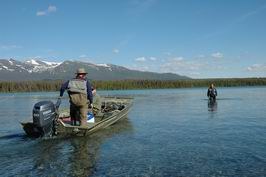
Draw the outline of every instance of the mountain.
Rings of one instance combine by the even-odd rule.
[[[191,79],[188,77],[179,75],[171,73],[162,73],[148,72],[133,70],[121,66],[110,64],[96,64],[78,61],[66,61],[59,63],[53,62],[49,62],[38,60],[30,60],[23,62],[12,59],[0,59],[0,81],[38,80],[54,80],[59,79],[66,80],[74,77],[77,69],[81,67],[85,68],[88,73],[88,78],[92,80],[123,80],[127,79],[138,80],[178,80]]]

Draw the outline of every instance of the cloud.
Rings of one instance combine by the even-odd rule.
[[[135,7],[136,8],[143,9],[141,10],[145,9],[144,10],[148,9],[155,4],[157,0],[133,0],[132,3]]]
[[[42,16],[46,15],[46,12],[42,11],[39,11],[35,14],[38,16]]]
[[[132,15],[137,16],[142,16],[140,15],[147,12],[156,4],[157,0],[132,0],[131,2],[130,0],[131,8],[129,11]]]
[[[205,63],[194,61],[190,60],[190,61],[185,60],[183,57],[174,57],[167,60],[167,61],[160,66],[160,71],[163,72],[170,72],[177,73],[181,74],[190,75],[191,73],[199,73],[199,71],[207,67],[207,64]],[[192,74],[194,75],[196,74]]]
[[[152,61],[156,61],[158,59],[154,57],[152,57],[148,58]]]
[[[134,64],[133,65],[127,66],[126,67],[133,70],[144,71],[149,71],[152,69],[148,66],[142,65],[138,65]]]
[[[251,66],[247,67],[247,71],[254,72],[266,72],[266,64],[254,64]]]
[[[189,75],[192,76],[196,77],[201,75],[201,73],[199,72],[190,72]]]
[[[120,52],[119,49],[113,49],[113,53],[118,54]]]
[[[215,37],[215,36],[219,36],[221,35],[229,32],[235,28],[241,23],[243,23],[247,20],[251,20],[252,16],[255,20],[256,15],[265,11],[266,7],[266,4],[261,4],[263,5],[258,5],[258,7],[256,9],[249,11],[242,15],[235,18],[233,18],[226,24],[228,25],[224,25],[219,28],[217,29],[219,30],[214,31],[211,33],[204,35],[203,35],[198,39],[204,40]]]
[[[134,59],[136,60],[134,61],[138,62],[142,62],[151,61],[152,62],[157,61],[157,58],[155,57],[139,57]]]
[[[223,58],[223,54],[219,52],[217,52],[210,55],[214,58],[220,59],[218,58]]]
[[[185,59],[182,57],[175,57],[170,60],[175,61],[181,61]]]
[[[80,58],[86,58],[88,56],[85,54],[83,54],[78,57]]]
[[[37,59],[40,59],[44,57],[41,56],[35,56],[31,58]]]
[[[49,5],[47,9],[42,11],[37,11],[36,16],[45,16],[51,14],[49,13],[53,13],[57,11],[57,10],[56,6],[50,5]]]
[[[170,52],[164,52],[164,55],[171,56],[173,54]]]
[[[146,60],[146,58],[144,57],[139,57],[135,59],[135,61],[140,62],[145,62]]]
[[[158,60],[158,58],[154,57],[143,57],[134,58],[137,63],[134,64],[134,69],[140,69],[143,71],[151,71],[167,73],[172,72],[170,73],[175,73],[187,75],[199,75],[200,72],[208,67],[208,64],[201,61],[186,60],[181,56],[177,57],[173,57],[166,59],[162,59]]]
[[[132,65],[131,64],[129,68],[136,70],[146,71],[153,72],[158,72],[158,69],[161,63],[161,61],[157,58],[153,56],[140,56],[142,57],[138,57],[134,59],[134,63]]]
[[[240,17],[239,18],[238,20],[237,18],[237,22],[243,22],[249,18],[256,15],[257,14],[264,11],[266,9],[266,5],[265,4],[262,6],[260,6],[257,8],[248,12]]]
[[[18,49],[23,48],[21,46],[15,45],[0,45],[0,49],[5,50]]]
[[[47,10],[47,12],[56,12],[57,10],[56,6],[54,6],[50,5]]]
[[[134,59],[134,63],[130,66],[130,68],[138,70],[154,72],[165,73],[174,73],[187,76],[194,78],[198,78],[210,75],[211,74],[212,78],[214,75],[217,76],[217,73],[224,73],[230,69],[231,68],[227,67],[225,62],[218,62],[216,60],[210,61],[210,54],[208,55],[199,55],[195,56],[192,58],[186,58],[182,56],[173,56],[175,55],[168,56],[164,56],[164,58],[152,56],[143,56],[137,57]],[[223,54],[219,52],[218,52],[211,54],[212,57],[217,58],[222,58]]]
[[[201,54],[199,55],[198,55],[195,57],[201,59],[206,57],[204,56],[206,55]]]

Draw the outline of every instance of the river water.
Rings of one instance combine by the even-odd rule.
[[[0,176],[7,176],[141,176],[233,176],[266,176],[266,87],[237,87],[235,88],[218,88],[218,98],[215,104],[209,104],[206,95],[206,88],[182,89],[112,91],[98,91],[102,95],[128,95],[134,97],[134,104],[127,118],[111,126],[88,137],[44,140],[40,139],[35,140],[26,137],[19,123],[31,118],[32,106],[39,101],[46,100],[54,100],[59,93],[28,93],[0,94]],[[63,106],[67,106],[68,102],[66,97],[63,101]]]

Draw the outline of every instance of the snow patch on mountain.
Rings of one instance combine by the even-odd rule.
[[[112,67],[110,65],[106,64],[95,64],[95,66],[99,67],[103,67],[109,69],[107,70],[112,71]],[[98,70],[99,70],[99,69],[98,68]]]
[[[4,68],[6,70],[10,71],[14,71],[14,69],[11,69],[6,66],[2,65],[2,70]]]
[[[6,68],[4,69],[8,70],[8,67],[4,66],[1,67]]]
[[[12,66],[13,64],[13,63],[10,59],[9,62]]]
[[[34,65],[40,65],[36,60],[32,59],[31,60],[27,60],[26,63]]]
[[[62,63],[60,62],[51,62],[38,60],[33,59],[25,61],[25,65],[26,64],[30,67],[26,70],[30,73],[37,72],[43,72],[49,70],[50,70],[60,65]],[[26,69],[24,68],[20,67],[23,69]]]
[[[42,61],[44,63],[50,66],[51,66],[55,67],[60,65],[61,64],[63,63],[61,62],[54,62]]]
[[[33,68],[28,70],[30,73],[35,72],[41,72],[46,71],[50,69],[51,69],[51,67],[43,66],[34,66]]]
[[[109,68],[111,67],[107,64],[95,64],[96,66],[100,66]]]

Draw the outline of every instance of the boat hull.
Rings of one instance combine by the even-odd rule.
[[[87,126],[75,126],[71,125],[70,119],[70,115],[61,114],[65,116],[58,115],[58,117],[55,122],[54,132],[48,135],[48,137],[58,137],[79,136],[87,136],[101,129],[103,129],[117,122],[118,121],[127,117],[127,115],[131,108],[133,103],[133,99],[131,98],[108,97],[107,97],[106,96],[103,102],[110,104],[108,103],[118,103],[123,106],[123,109],[119,110],[114,110],[107,112],[102,113],[101,111],[99,115],[95,115],[95,118],[96,122],[94,123],[87,123]],[[25,123],[21,123],[24,130],[27,135],[31,137],[41,137],[43,136],[40,132],[38,127],[35,126],[33,122],[27,122]]]

